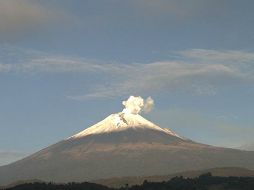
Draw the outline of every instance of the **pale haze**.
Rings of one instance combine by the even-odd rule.
[[[153,0],[108,1],[64,0],[21,0],[0,0],[0,165],[4,165],[80,132],[100,121],[111,114],[120,112],[140,114],[162,128],[170,129],[179,135],[202,143],[226,147],[244,147],[253,145],[254,123],[253,115],[254,111],[254,24],[254,2],[247,0],[240,1],[230,0]]]

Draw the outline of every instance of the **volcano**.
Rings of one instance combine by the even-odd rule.
[[[114,177],[135,176],[143,176],[162,175],[185,171],[219,167],[242,167],[250,169],[254,169],[254,152],[218,147],[202,144],[180,136],[167,128],[162,128],[139,115],[125,112],[119,112],[106,117],[105,119],[81,132],[14,163],[0,167],[0,184],[4,185],[15,181],[36,179],[45,181],[62,182],[76,182],[89,181]]]

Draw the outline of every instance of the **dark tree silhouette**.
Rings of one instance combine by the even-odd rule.
[[[185,178],[181,176],[175,177],[168,181],[158,182],[150,182],[145,180],[142,185],[135,185],[131,187],[127,184],[118,190],[207,190],[211,189],[228,190],[254,190],[254,177],[218,177],[214,176],[210,173],[206,173],[196,178]],[[106,187],[106,186],[90,183],[84,182],[86,183],[72,183],[64,184],[44,183],[40,183],[29,183],[15,186],[15,187],[4,189],[7,190],[115,190],[117,189]]]

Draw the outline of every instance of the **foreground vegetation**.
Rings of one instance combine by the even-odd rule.
[[[133,190],[254,190],[254,177],[216,177],[211,175],[211,173],[207,173],[200,176],[196,178],[191,178],[175,177],[168,181],[158,182],[150,182],[146,181],[141,185],[137,185],[130,187],[126,183],[125,187],[118,188],[118,190],[126,190],[124,189]],[[65,184],[43,183],[29,183],[18,185],[14,187],[8,188],[5,190],[116,190],[116,189],[96,184],[85,182],[87,183],[71,183]]]

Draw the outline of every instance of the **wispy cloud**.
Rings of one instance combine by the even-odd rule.
[[[0,151],[0,166],[8,164],[23,158],[28,155],[28,153],[13,151]]]
[[[40,52],[19,49],[15,49],[14,52],[4,49],[5,53],[0,54],[2,63],[0,63],[0,72],[35,73],[68,73],[73,72],[82,74],[87,73],[93,78],[105,77],[108,81],[99,82],[95,79],[90,85],[90,91],[84,94],[78,95],[69,95],[68,98],[79,100],[90,98],[106,98],[134,94],[146,95],[152,92],[160,92],[181,91],[191,93],[195,95],[215,95],[220,87],[237,83],[248,83],[254,80],[253,76],[254,68],[253,64],[254,58],[254,53],[250,52],[236,51],[220,51],[199,49],[195,49],[186,51],[176,52],[177,59],[147,63],[132,63],[128,64],[116,63],[104,63],[99,61],[89,60],[78,57],[71,57],[52,55]]]
[[[54,24],[65,21],[70,21],[73,16],[67,12],[56,7],[48,6],[43,5],[40,1],[34,0],[35,1],[27,0],[21,0],[23,1],[15,0],[0,0],[0,40],[7,41],[11,40],[11,41],[16,39],[20,37],[25,37],[26,35],[40,32],[44,32],[47,30],[42,30],[46,27],[48,29],[49,27],[54,28]]]
[[[231,63],[236,62],[247,63],[254,60],[254,53],[252,52],[241,51],[231,50],[216,50],[198,49],[190,49],[192,50],[187,50],[179,52],[176,53],[183,56],[183,57],[195,59],[196,61],[203,62],[210,62],[214,61],[219,62],[227,62]]]
[[[0,72],[7,72],[11,69],[11,65],[7,64],[0,64]]]
[[[160,92],[173,91],[177,90],[190,92],[196,95],[216,95],[216,88],[221,85],[222,81],[230,81],[231,79],[238,80],[242,80],[241,73],[238,72],[231,68],[221,64],[196,64],[184,62],[165,61],[163,62],[159,62],[144,64],[132,64],[127,68],[123,68],[120,72],[119,79],[116,81],[112,81],[111,85],[107,86],[96,86],[96,89],[92,93],[81,96],[75,96],[71,98],[80,100],[88,98],[109,97],[120,95],[137,94],[142,94],[152,92]]]

